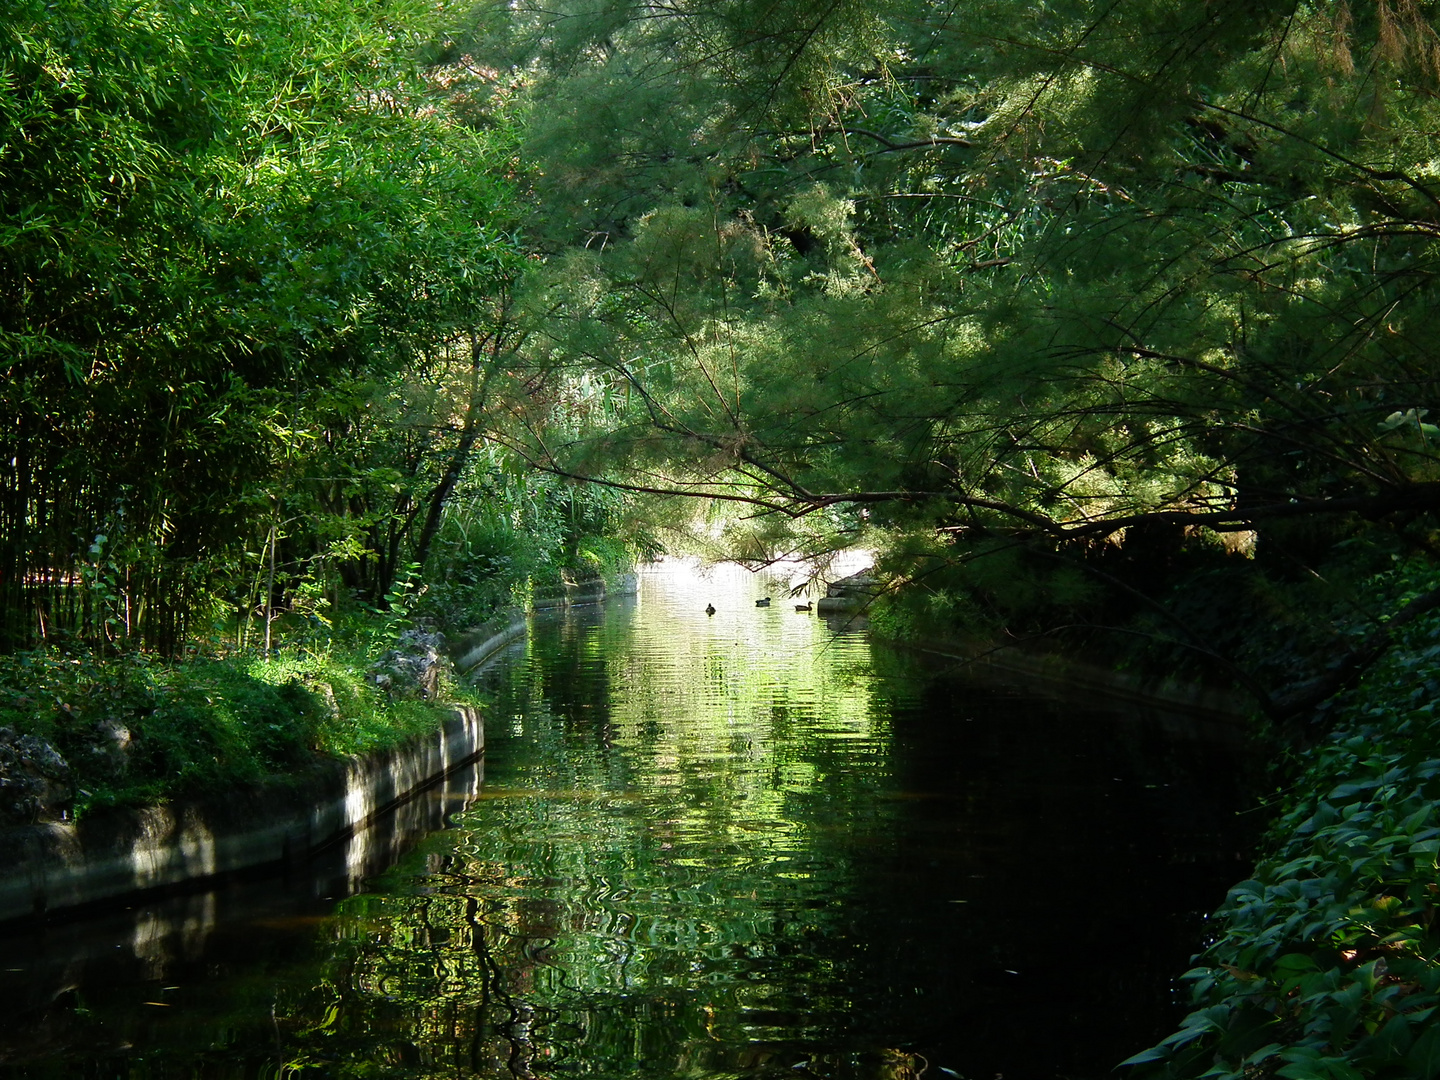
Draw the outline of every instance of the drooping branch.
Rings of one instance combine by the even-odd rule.
[[[952,146],[964,148],[971,148],[975,145],[971,140],[952,136],[934,136],[924,139],[905,142],[895,142],[875,132],[851,126],[847,126],[844,130],[845,134],[852,134],[867,137],[880,143],[884,148],[880,153],[887,153],[944,146]]]
[[[732,454],[736,461],[761,472],[773,485],[771,492],[717,493],[706,481],[674,481],[668,486],[632,485],[564,467],[552,453],[526,456],[538,468],[569,479],[594,482],[619,489],[654,494],[723,499],[750,504],[797,518],[830,506],[939,501],[959,510],[987,512],[1018,524],[1016,535],[1049,536],[1058,540],[1102,540],[1136,526],[1204,527],[1220,532],[1246,531],[1268,521],[1349,514],[1375,519],[1399,512],[1432,512],[1440,510],[1440,482],[1401,483],[1381,491],[1339,497],[1317,498],[1289,497],[1268,502],[1219,508],[1160,508],[1068,521],[1001,499],[950,489],[861,490],[844,492],[816,492],[731,439],[661,422],[654,425],[665,433],[697,441]]]

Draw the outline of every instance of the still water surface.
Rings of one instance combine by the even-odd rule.
[[[490,701],[484,785],[390,872],[341,902],[307,897],[258,917],[242,907],[145,967],[93,959],[0,1023],[0,1072],[18,1076],[654,1077],[1025,1078],[1096,1077],[1172,1028],[1178,1016],[1170,985],[1204,934],[1203,916],[1243,874],[1242,755],[1233,742],[1186,721],[988,685],[794,609],[775,584],[731,566],[702,575],[674,563],[643,576],[639,597],[538,622],[529,639],[476,677]]]

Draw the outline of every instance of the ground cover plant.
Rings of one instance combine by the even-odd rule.
[[[284,645],[269,654],[214,650],[173,662],[138,652],[100,658],[82,647],[47,647],[0,658],[0,825],[79,817],[104,806],[161,802],[171,798],[222,795],[227,789],[280,777],[300,778],[317,763],[394,746],[414,736],[435,730],[448,714],[446,702],[466,693],[445,674],[426,689],[405,682],[392,653],[382,654],[373,625],[354,623],[328,644]]]
[[[1193,1009],[1177,1032],[1128,1060],[1138,1076],[1243,1078],[1277,1075],[1292,1080],[1355,1080],[1360,1077],[1430,1078],[1440,1074],[1440,926],[1435,925],[1440,886],[1440,620],[1433,612],[1404,625],[1389,653],[1331,707],[1333,728],[1317,746],[1292,761],[1298,772],[1277,797],[1281,811],[1272,824],[1251,877],[1235,886],[1213,918],[1213,940],[1187,976]],[[1425,595],[1440,581],[1434,568],[1418,562],[1374,582],[1375,593],[1393,605]]]

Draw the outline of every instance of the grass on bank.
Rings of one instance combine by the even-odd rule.
[[[326,643],[283,646],[270,656],[238,652],[199,654],[175,663],[136,653],[99,657],[85,650],[53,647],[0,657],[0,728],[46,740],[70,766],[66,784],[74,795],[66,812],[77,817],[103,806],[134,805],[211,794],[278,775],[298,774],[319,761],[386,748],[437,728],[447,710],[417,696],[394,695],[376,686],[370,668],[393,643],[365,623],[353,623]],[[463,688],[446,682],[436,698],[453,701],[467,696]]]

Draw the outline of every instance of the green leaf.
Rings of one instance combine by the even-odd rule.
[[[1270,1043],[1255,1050],[1245,1058],[1243,1064],[1247,1066],[1257,1065],[1273,1056],[1282,1049],[1282,1044],[1276,1043]]]
[[[1116,1068],[1167,1060],[1171,1057],[1169,1051],[1159,1045],[1142,1051],[1126,1059],[1118,1064]]]
[[[1431,1080],[1440,1074],[1440,1026],[1432,1025],[1417,1038],[1405,1057],[1405,1061],[1415,1080]]]

